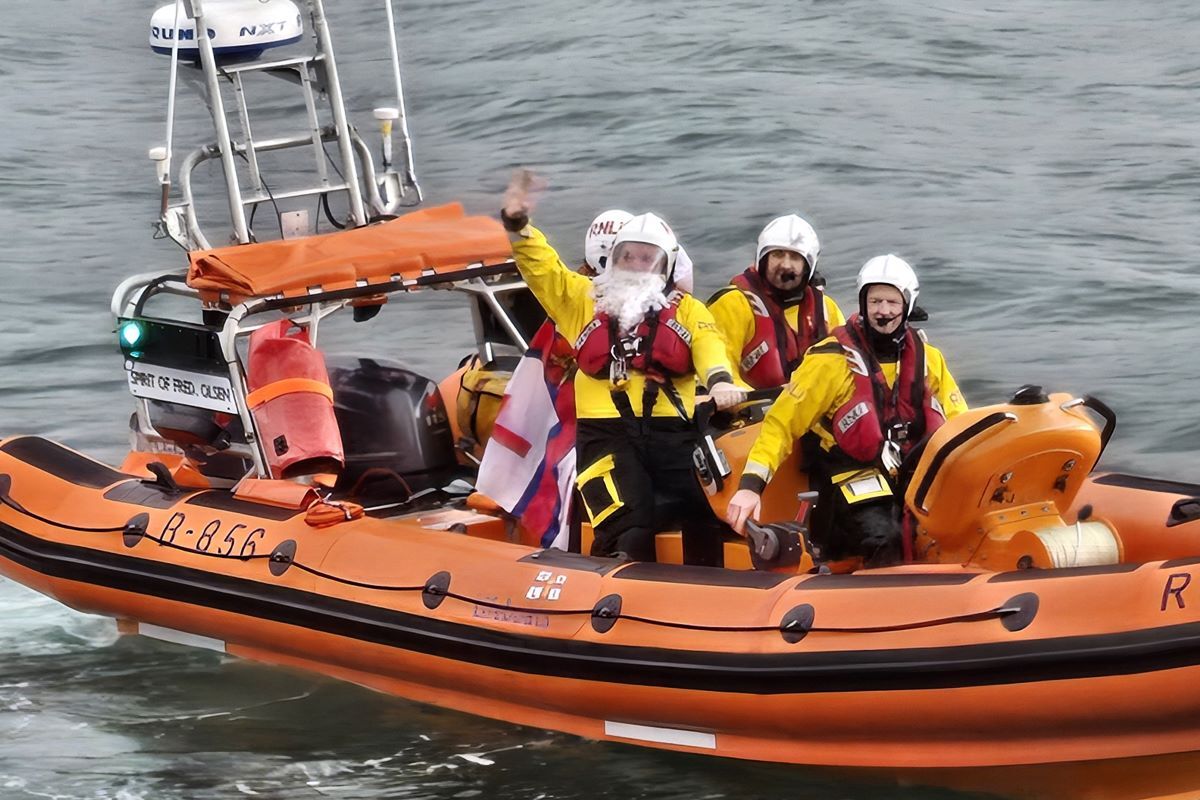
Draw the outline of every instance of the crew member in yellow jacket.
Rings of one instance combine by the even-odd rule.
[[[708,305],[726,342],[728,356],[735,369],[735,380],[739,384],[761,390],[782,386],[800,363],[808,348],[824,339],[835,328],[844,324],[844,316],[835,301],[824,293],[824,279],[815,271],[821,247],[816,232],[806,220],[793,213],[772,219],[759,234],[754,262],[709,300]]]
[[[563,335],[574,344],[579,364],[574,381],[577,418],[578,486],[596,535],[591,554],[655,560],[654,534],[673,522],[680,521],[684,539],[684,558],[690,564],[720,565],[723,524],[713,513],[692,469],[697,432],[692,421],[698,378],[720,408],[731,406],[746,396],[733,383],[722,340],[709,311],[701,302],[672,286],[672,272],[678,250],[677,239],[667,224],[653,213],[634,216],[619,230],[604,272],[592,280],[567,268],[541,232],[528,223],[533,204],[532,175],[522,170],[509,186],[501,216],[512,242],[514,257],[523,278]]]
[[[785,389],[767,413],[740,480],[739,488],[728,504],[727,521],[741,533],[748,517],[758,518],[761,491],[800,437],[812,431],[821,443],[809,473],[821,493],[811,535],[825,561],[861,556],[868,567],[899,563],[904,554],[900,499],[893,482],[902,457],[947,419],[966,410],[966,404],[941,354],[907,323],[920,289],[911,265],[892,254],[869,259],[858,275],[859,312],[826,339],[811,348]]]

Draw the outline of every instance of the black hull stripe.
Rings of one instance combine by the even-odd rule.
[[[1135,563],[1075,567],[1063,567],[1051,569],[1038,569],[1016,570],[994,574],[987,581],[991,583],[999,583],[1023,581],[1028,580],[1033,581],[1049,579],[1065,579],[1075,577],[1130,573],[1135,571],[1142,565]]]
[[[1093,483],[1174,495],[1193,496],[1200,495],[1200,484],[1195,484],[1116,473],[1110,473],[1095,478]]]
[[[796,591],[888,588],[892,589],[914,587],[943,586],[963,585],[981,576],[981,573],[964,572],[960,573],[893,574],[889,575],[855,574],[833,574],[812,576],[794,586]]]
[[[631,563],[615,575],[616,579],[647,581],[663,583],[684,583],[696,585],[766,589],[773,588],[796,576],[787,574],[746,570],[729,570],[706,567],[684,566],[651,562]]]
[[[999,685],[1151,672],[1200,664],[1200,622],[1124,633],[954,647],[782,654],[697,652],[570,641],[489,630],[145,559],[49,542],[0,524],[0,556],[47,576],[177,601],[370,642],[384,646],[518,672],[601,682],[749,694],[788,694],[826,692],[889,691]]]
[[[291,519],[299,514],[300,510],[289,509],[245,500],[235,497],[231,491],[214,490],[197,493],[187,499],[186,504],[226,511],[252,517],[258,517],[275,521],[285,521]]]
[[[26,436],[12,439],[0,446],[1,451],[32,466],[41,471],[83,487],[95,489],[105,488],[117,482],[135,477],[119,472],[102,463],[89,458],[42,437]]]

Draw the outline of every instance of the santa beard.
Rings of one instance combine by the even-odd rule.
[[[637,273],[614,269],[610,269],[593,279],[593,293],[596,311],[617,319],[621,333],[628,332],[641,322],[650,311],[666,308],[670,304],[664,294],[665,280],[661,275],[653,273]]]

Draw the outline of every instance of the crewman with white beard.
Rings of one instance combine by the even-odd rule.
[[[594,277],[604,272],[617,233],[633,215],[626,211],[618,209],[610,209],[598,215],[590,224],[585,234],[584,244],[585,252],[585,261],[578,271],[589,277]],[[681,244],[678,251],[673,274],[674,287],[690,294],[694,291],[693,263]]]
[[[529,224],[535,177],[520,170],[509,185],[501,213],[519,271],[560,332],[575,344],[579,365],[574,384],[577,416],[578,486],[595,533],[592,555],[622,556],[641,561],[655,561],[654,534],[677,520],[681,525],[686,563],[719,566],[725,525],[715,517],[693,472],[692,456],[698,435],[692,420],[698,377],[720,409],[743,401],[746,393],[734,385],[723,341],[709,311],[700,301],[673,287],[673,271],[679,248],[675,235],[662,219],[651,213],[634,216],[618,231],[605,271],[592,280],[567,268],[539,230]]]

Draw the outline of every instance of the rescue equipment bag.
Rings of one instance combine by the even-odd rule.
[[[249,340],[246,375],[248,390],[247,403],[253,417],[272,478],[287,479],[304,475],[339,472],[344,464],[343,444],[333,408],[332,394],[323,356],[310,342],[307,331],[284,319],[265,326],[252,333]]]
[[[463,435],[470,437],[482,447],[489,441],[507,386],[519,357],[500,356],[485,364],[478,356],[471,356],[466,371],[462,374],[460,386],[456,398],[456,409],[458,426]]]

